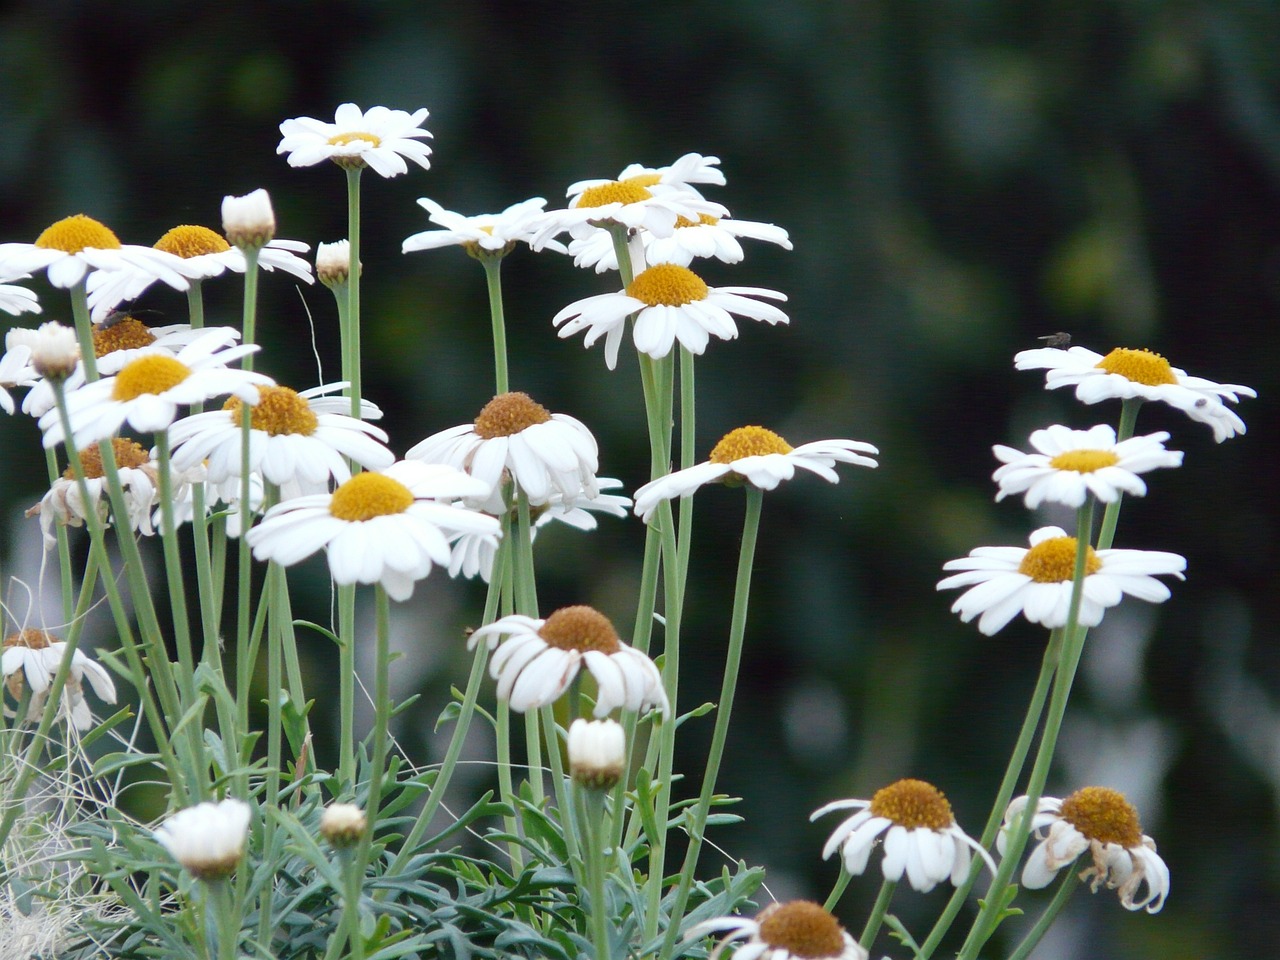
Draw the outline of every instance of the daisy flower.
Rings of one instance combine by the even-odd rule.
[[[1243,385],[1217,383],[1203,378],[1189,376],[1185,371],[1171,366],[1163,356],[1145,349],[1116,348],[1105,356],[1075,345],[1069,349],[1041,348],[1020,352],[1014,357],[1017,370],[1046,369],[1046,389],[1074,386],[1077,399],[1089,405],[1111,398],[1162,401],[1186,413],[1191,419],[1210,425],[1218,442],[1246,432],[1245,424],[1225,402],[1237,403],[1240,397],[1257,397],[1254,390]]]
[[[406,454],[406,459],[448,464],[483,481],[490,500],[485,508],[497,514],[505,510],[499,493],[505,472],[533,505],[545,504],[555,495],[566,498],[597,496],[598,446],[588,427],[567,414],[552,414],[521,391],[494,396],[471,424],[464,424],[437,433],[413,446]]]
[[[66,655],[66,643],[43,630],[24,629],[5,638],[0,656],[0,669],[9,692],[15,700],[21,700],[24,685],[32,690],[26,722],[37,722],[41,716],[51,683]],[[78,649],[72,655],[71,665],[63,688],[63,705],[76,730],[85,731],[92,725],[92,716],[83,694],[83,682],[86,678],[97,696],[109,705],[116,703],[116,691],[111,677],[103,667]]]
[[[428,211],[430,221],[443,229],[415,233],[404,240],[402,246],[403,253],[460,245],[473,257],[493,256],[506,256],[520,242],[531,243],[537,232],[537,221],[544,213],[545,199],[538,197],[511,205],[500,213],[466,216],[446,210],[438,203],[428,198],[420,198],[417,203]],[[561,253],[565,252],[564,246],[553,240],[542,244]]]
[[[627,183],[645,187],[658,186],[681,189],[700,196],[692,184],[710,184],[721,186],[726,185],[726,179],[719,167],[720,161],[718,157],[690,153],[684,155],[671,165],[657,168],[649,168],[633,163],[624,168],[615,181],[604,179],[588,179],[571,184],[566,195],[575,199],[587,191],[617,183]]]
[[[999,485],[996,501],[1012,494],[1024,494],[1025,505],[1032,509],[1047,501],[1079,509],[1089,494],[1104,503],[1115,502],[1124,493],[1139,496],[1146,494],[1146,483],[1137,475],[1157,468],[1181,466],[1183,452],[1165,450],[1164,445],[1171,435],[1165,432],[1130,438],[1117,444],[1115,431],[1109,425],[1099,425],[1086,430],[1074,430],[1058,424],[1031,433],[1030,444],[1039,452],[1028,454],[1002,444],[992,447],[996,456],[1003,464],[992,477]]]
[[[68,467],[54,483],[39,503],[27,511],[27,517],[39,515],[46,550],[56,545],[55,523],[81,527],[92,509],[103,522],[107,524],[111,509],[108,489],[99,444],[94,442],[79,452],[90,503],[85,503],[72,468]],[[155,534],[151,518],[158,486],[159,465],[141,445],[128,438],[112,438],[111,446],[126,507],[128,528],[144,535]],[[175,499],[181,495],[181,478],[175,486]]]
[[[122,244],[113,232],[97,220],[81,214],[62,219],[44,230],[34,243],[0,243],[0,275],[14,276],[44,270],[50,283],[56,287],[69,288],[79,283],[90,270],[120,268],[126,265],[146,266],[176,289],[186,289],[187,282],[179,259],[150,247]]]
[[[658,264],[643,271],[622,291],[590,297],[571,304],[554,315],[553,325],[560,327],[559,336],[564,339],[586,329],[584,346],[589,347],[604,335],[608,369],[615,369],[627,317],[634,314],[633,338],[637,349],[658,360],[668,354],[677,340],[692,353],[702,355],[711,335],[727,340],[739,335],[732,314],[776,324],[790,321],[780,308],[753,298],[787,301],[785,295],[777,291],[753,287],[710,287],[688,268],[674,264]]]
[[[1030,549],[1011,547],[979,547],[967,557],[946,562],[943,569],[964,571],[938,582],[937,589],[969,587],[950,608],[966,623],[979,616],[979,631],[992,636],[1021,612],[1028,621],[1050,628],[1064,627],[1068,618],[1078,540],[1056,526],[1046,526],[1030,534]],[[1117,605],[1126,594],[1155,604],[1169,599],[1171,591],[1154,576],[1171,575],[1184,580],[1185,558],[1174,553],[1125,549],[1095,550],[1088,546],[1078,624],[1092,628],[1101,622],[1105,609]]]
[[[31,347],[20,337],[14,337],[15,329],[6,332],[5,353],[0,359],[0,406],[9,414],[13,414],[15,406],[9,390],[19,386],[30,387],[38,382],[35,372],[30,363]]]
[[[696,220],[679,217],[670,237],[660,238],[649,233],[641,234],[646,264],[673,263],[687,268],[694,258],[714,258],[726,263],[739,263],[745,256],[739,238],[755,239],[776,244],[786,250],[793,249],[787,230],[775,225],[703,214]],[[590,235],[571,241],[567,251],[574,259],[575,266],[594,269],[598,274],[618,269],[616,252],[610,236],[604,231],[594,231]]]
[[[899,882],[905,872],[913,889],[926,893],[948,878],[957,887],[967,879],[971,861],[970,849],[975,850],[994,873],[995,865],[982,846],[960,828],[944,795],[928,782],[912,779],[903,779],[877,791],[870,800],[850,799],[825,804],[811,815],[812,820],[836,810],[855,809],[859,811],[841,823],[824,845],[823,858],[828,859],[837,849],[841,851],[845,868],[850,875],[860,875],[865,871],[871,851],[883,833],[882,871],[886,880]]]
[[[434,564],[447,566],[450,558],[449,537],[458,533],[473,533],[497,537],[500,527],[497,519],[452,505],[456,499],[485,496],[488,487],[482,482],[443,465],[429,465],[414,461],[400,461],[381,471],[360,473],[343,483],[334,492],[300,497],[275,505],[246,536],[256,558],[290,566],[325,547],[331,575],[337,584],[379,583],[393,600],[402,601],[411,597],[416,581],[426,577]]]
[[[647,483],[635,494],[635,513],[648,523],[661,501],[692,495],[702,485],[719,481],[731,486],[749,483],[762,490],[773,490],[784,480],[791,480],[798,466],[834,483],[838,483],[838,476],[832,468],[838,461],[873,468],[878,465],[872,456],[878,454],[878,449],[869,443],[839,439],[816,441],[793,448],[778,434],[759,426],[744,426],[731,431],[715,445],[707,461]]]
[[[310,166],[329,159],[343,167],[361,168],[367,166],[385,178],[407,173],[406,158],[429,170],[430,146],[418,141],[432,135],[421,125],[428,115],[428,110],[422,107],[413,113],[377,106],[363,112],[355,103],[344,103],[337,108],[333,124],[307,117],[285,120],[279,127],[282,137],[276,154],[288,154],[288,163],[294,167]]]
[[[216,803],[204,802],[182,810],[166,819],[152,834],[184,869],[197,878],[206,881],[223,879],[233,872],[243,856],[252,812],[248,804],[240,800],[228,798]]]
[[[1155,841],[1143,833],[1136,810],[1121,793],[1104,787],[1086,787],[1063,799],[1044,797],[1038,801],[1031,823],[1032,834],[1041,841],[1030,853],[1022,873],[1022,886],[1033,889],[1045,888],[1059,871],[1088,851],[1093,863],[1081,872],[1080,879],[1089,882],[1094,893],[1101,885],[1117,890],[1122,905],[1129,910],[1145,909],[1151,915],[1160,911],[1170,888],[1170,875],[1167,865],[1157,853]],[[1008,808],[996,845],[1003,855],[1010,830],[1026,809],[1027,796],[1015,798]]]
[[[753,919],[737,916],[718,917],[698,923],[689,930],[689,938],[699,938],[724,932],[724,936],[709,955],[709,960],[716,960],[732,940],[745,939],[746,943],[736,947],[733,956],[739,960],[867,960],[869,955],[824,907],[809,900],[770,904]]]
[[[42,309],[34,292],[20,286],[7,283],[0,283],[0,310],[15,316],[25,312],[32,312],[39,313]],[[26,279],[30,275],[25,273],[20,275],[6,278],[7,279]]]
[[[176,417],[178,405],[204,402],[220,395],[233,394],[250,403],[258,399],[257,385],[272,383],[269,377],[255,372],[229,368],[227,364],[259,350],[258,345],[243,345],[221,349],[227,342],[227,328],[211,328],[173,355],[154,347],[138,351],[126,361],[129,351],[108,356],[100,366],[100,373],[116,373],[68,392],[66,401],[75,444],[80,447],[107,438],[127,422],[136,430],[150,432],[167,428]],[[42,415],[39,424],[44,433],[44,447],[49,448],[64,440],[63,428],[56,408]],[[107,361],[121,356],[122,367]]]
[[[396,458],[384,445],[388,437],[382,429],[350,416],[351,400],[343,396],[325,396],[348,386],[342,382],[316,387],[299,393],[285,386],[260,386],[250,417],[249,470],[284,489],[284,498],[328,491],[328,481],[344,482],[352,477],[346,457],[369,470],[387,469]],[[242,477],[242,401],[234,396],[219,410],[196,414],[175,422],[169,430],[174,468],[187,470],[207,461],[208,481],[214,485]],[[365,402],[364,414],[375,419],[382,415],[376,406]]]
[[[519,713],[554,703],[568,688],[584,666],[599,686],[593,715],[601,718],[616,708],[638,711],[657,707],[665,720],[671,709],[657,668],[647,656],[622,642],[608,618],[589,606],[572,606],[558,610],[544,620],[513,614],[473,631],[468,642],[469,649],[482,641],[492,650],[503,635],[506,639],[493,655],[490,665],[491,676],[498,681],[497,695]]]

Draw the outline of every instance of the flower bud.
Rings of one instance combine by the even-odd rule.
[[[571,726],[568,735],[568,752],[571,777],[580,784],[591,789],[607,790],[615,786],[623,774],[626,758],[626,745],[623,727],[612,719],[592,721],[577,718]]]
[[[251,807],[243,801],[227,798],[218,803],[204,802],[177,812],[154,831],[154,836],[186,870],[199,879],[208,881],[223,879],[233,872],[243,855],[251,813]]]
[[[225,196],[222,203],[222,217],[223,233],[231,244],[242,249],[259,249],[274,238],[276,226],[274,214],[268,193],[260,188],[244,196]]]
[[[326,807],[321,817],[319,827],[321,835],[335,848],[344,848],[353,846],[359,842],[367,827],[367,819],[362,809],[354,804],[342,803],[332,803]]]
[[[348,240],[341,240],[331,243],[319,243],[316,250],[316,275],[323,284],[331,288],[348,283],[350,272],[350,245]]]

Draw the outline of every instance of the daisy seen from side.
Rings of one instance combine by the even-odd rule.
[[[86,504],[72,467],[68,467],[54,483],[39,503],[26,512],[28,517],[38,515],[46,549],[52,549],[56,544],[55,525],[82,526],[92,510],[105,525],[111,518],[111,506],[99,443],[93,443],[78,451],[89,499]],[[147,450],[130,438],[117,437],[110,440],[127,514],[127,528],[144,535],[154,535],[152,513],[156,503],[160,467]],[[184,485],[181,480],[175,485],[175,500],[185,495]]]
[[[1032,835],[1040,841],[1030,852],[1022,873],[1022,884],[1030,890],[1046,887],[1061,869],[1074,863],[1088,851],[1093,862],[1079,873],[1082,882],[1089,882],[1093,893],[1101,886],[1116,890],[1122,906],[1131,911],[1143,909],[1152,914],[1161,911],[1170,888],[1170,870],[1156,851],[1156,843],[1142,831],[1137,812],[1122,794],[1106,787],[1085,787],[1065,798],[1042,797],[1037,804],[1031,822]],[[1028,797],[1016,797],[1008,807],[996,845],[1003,855],[1012,825],[1025,814]]]
[[[1046,526],[1030,534],[1030,548],[1008,547],[978,547],[966,557],[946,562],[943,569],[961,571],[938,582],[937,590],[967,587],[950,609],[966,623],[977,617],[979,631],[992,636],[1020,613],[1029,621],[1052,629],[1067,625],[1078,541],[1058,526]],[[1165,602],[1171,595],[1169,588],[1155,577],[1169,575],[1184,580],[1185,557],[1169,552],[1125,549],[1095,550],[1088,546],[1078,623],[1089,628],[1099,625],[1106,609],[1117,605],[1127,595],[1153,603]]]
[[[252,810],[248,804],[238,799],[228,798],[217,803],[205,802],[181,810],[168,818],[152,834],[184,869],[200,880],[208,881],[224,879],[232,873],[243,857]]]
[[[9,414],[13,414],[15,409],[14,400],[8,391],[17,387],[31,387],[39,381],[30,363],[31,348],[21,337],[13,338],[14,330],[6,332],[5,354],[0,358],[0,406]]]
[[[713,449],[707,461],[647,483],[636,491],[634,512],[648,524],[661,501],[692,495],[702,485],[717,482],[733,485],[748,483],[762,490],[773,490],[783,481],[793,479],[797,466],[833,483],[840,482],[834,468],[837,461],[875,469],[878,449],[867,442],[839,439],[815,441],[792,448],[779,434],[759,426],[739,427],[724,436]]]
[[[791,250],[793,246],[785,229],[772,224],[702,214],[697,220],[678,218],[671,236],[663,238],[647,233],[642,235],[645,262],[649,264],[670,263],[688,267],[695,258],[713,258],[725,263],[738,263],[744,259],[745,253],[739,240],[743,238],[760,240]],[[574,259],[575,266],[594,269],[597,274],[618,269],[616,252],[610,236],[604,231],[596,231],[589,235],[571,241],[567,251]]]
[[[39,313],[42,309],[37,296],[34,292],[24,287],[6,282],[0,282],[0,310],[14,316],[27,312]],[[30,275],[25,273],[19,275],[5,278],[7,280],[25,279]]]
[[[544,214],[545,198],[537,197],[511,205],[499,213],[467,216],[446,210],[436,201],[423,197],[416,202],[428,212],[430,222],[442,228],[418,232],[405,239],[402,244],[402,253],[443,248],[447,246],[461,246],[473,257],[503,257],[519,243],[531,244],[537,233],[538,218]],[[563,253],[566,247],[555,241],[547,241],[541,246]]]
[[[363,112],[355,103],[344,103],[337,108],[333,123],[306,117],[284,120],[279,127],[282,138],[276,150],[277,154],[287,154],[288,163],[294,167],[311,166],[328,159],[343,167],[370,168],[385,179],[408,172],[406,158],[424,169],[429,169],[430,146],[420,141],[432,136],[422,125],[429,113],[425,107],[411,113],[378,105]]]
[[[0,666],[9,695],[20,702],[25,687],[31,691],[26,722],[38,722],[44,708],[52,681],[66,656],[67,644],[44,630],[28,628],[16,632],[4,638]],[[63,690],[63,710],[78,731],[88,730],[92,724],[92,714],[84,696],[83,688],[85,679],[97,696],[106,703],[114,704],[117,698],[116,689],[109,673],[99,664],[77,648],[73,654]]]
[[[868,960],[869,955],[825,908],[811,901],[792,901],[770,904],[754,918],[735,916],[725,916],[702,921],[689,929],[688,939],[724,934],[709,955],[709,960],[716,960],[734,940],[746,940],[740,944],[734,944],[733,956],[738,960]]]
[[[512,614],[473,631],[468,642],[469,649],[482,642],[497,649],[490,662],[490,675],[498,682],[497,695],[519,713],[551,704],[564,694],[584,667],[596,682],[598,689],[594,710],[595,717],[603,717],[618,707],[636,711],[656,708],[665,720],[671,710],[658,669],[646,655],[622,642],[609,619],[590,606],[563,607],[544,619]]]

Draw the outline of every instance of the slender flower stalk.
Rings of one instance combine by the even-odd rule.
[[[859,946],[865,950],[869,951],[882,924],[890,903],[898,885],[896,881],[885,879],[882,884],[876,900],[859,939]]]

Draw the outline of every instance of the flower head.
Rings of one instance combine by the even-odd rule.
[[[269,195],[265,189],[259,188],[243,196],[228,195],[223,198],[221,209],[223,233],[230,244],[241,249],[257,249],[263,247],[274,238],[276,227],[275,216]]]
[[[730,484],[748,483],[763,490],[774,490],[781,481],[792,479],[798,466],[835,484],[839,479],[833,468],[837,461],[873,468],[878,465],[872,456],[878,454],[877,448],[866,442],[837,439],[812,442],[793,448],[778,434],[759,426],[747,426],[735,429],[721,439],[711,453],[708,461],[652,481],[635,492],[635,513],[648,522],[661,501],[690,495],[704,484],[715,482]]]
[[[402,602],[412,595],[416,581],[426,577],[434,564],[447,566],[450,560],[449,537],[465,532],[497,537],[501,525],[494,518],[452,505],[459,498],[485,496],[487,485],[447,466],[400,460],[383,470],[357,474],[330,493],[302,496],[275,505],[246,536],[256,558],[291,566],[324,547],[332,577],[337,584],[379,583],[391,598]]]
[[[775,244],[787,250],[793,249],[787,230],[772,224],[702,214],[695,220],[679,216],[670,237],[659,237],[647,232],[640,236],[646,264],[670,263],[687,267],[696,258],[714,258],[725,263],[739,263],[746,257],[739,238],[755,239]],[[570,242],[567,251],[574,259],[575,266],[594,269],[597,274],[618,269],[616,252],[611,238],[606,231],[598,230]]]
[[[537,197],[511,205],[500,213],[466,216],[446,210],[438,203],[428,198],[420,198],[417,203],[428,211],[430,221],[443,229],[414,233],[404,240],[402,246],[403,253],[460,245],[473,257],[501,257],[510,252],[517,243],[531,243],[537,232],[537,220],[544,213],[545,199]],[[543,245],[564,253],[565,248],[557,242],[550,241]]]
[[[15,411],[14,402],[8,391],[17,386],[31,386],[39,382],[30,362],[32,348],[23,336],[14,336],[19,327],[7,332],[5,338],[5,351],[0,360],[0,405],[9,415]]]
[[[1176,467],[1182,464],[1183,453],[1164,449],[1169,433],[1161,432],[1117,442],[1114,430],[1105,424],[1086,430],[1072,430],[1060,424],[1031,433],[1030,442],[1038,453],[1026,454],[1011,447],[997,445],[993,448],[996,456],[1003,464],[992,477],[999,484],[998,501],[1011,494],[1025,494],[1025,505],[1032,509],[1047,501],[1075,508],[1081,507],[1090,493],[1103,503],[1115,502],[1124,493],[1141,496],[1146,493],[1146,483],[1137,475],[1161,467]]]
[[[670,710],[661,676],[652,661],[644,654],[622,643],[608,618],[587,605],[562,608],[543,620],[514,614],[473,631],[468,646],[484,641],[492,649],[503,636],[507,637],[490,660],[491,676],[498,681],[497,694],[519,712],[551,704],[567,690],[584,665],[599,686],[593,715],[603,717],[617,707],[635,711],[657,707],[665,719]]]
[[[855,808],[860,811],[840,824],[828,840],[823,851],[824,860],[840,849],[846,870],[850,875],[859,875],[865,871],[871,851],[882,833],[884,850],[882,870],[886,880],[899,881],[905,872],[913,889],[926,893],[948,877],[956,887],[967,879],[971,860],[970,849],[975,850],[995,873],[995,867],[986,851],[959,827],[943,794],[930,784],[916,779],[903,779],[881,789],[869,800],[851,799],[830,803],[815,811],[810,820],[835,810]]]
[[[590,347],[603,335],[608,368],[615,369],[627,317],[634,314],[633,337],[636,349],[656,359],[668,355],[677,341],[693,354],[702,355],[712,335],[725,340],[737,338],[738,333],[733,314],[774,324],[790,322],[786,314],[778,307],[755,298],[785,301],[787,296],[777,291],[753,287],[710,287],[689,268],[673,264],[658,264],[640,273],[624,291],[593,296],[568,305],[552,317],[562,339],[587,330],[583,345]]]
[[[567,751],[571,776],[574,781],[590,789],[607,790],[616,785],[622,776],[626,760],[626,743],[624,731],[621,725],[609,718],[590,721],[578,717],[571,723],[567,739]]]
[[[276,154],[288,154],[288,163],[294,167],[311,166],[329,159],[341,166],[361,168],[367,166],[386,179],[407,172],[406,157],[425,169],[429,168],[430,146],[419,141],[432,135],[421,125],[428,115],[428,109],[421,108],[412,113],[380,106],[362,112],[355,103],[344,103],[337,108],[334,122],[330,123],[307,117],[286,120],[279,125],[282,138]]]
[[[15,316],[25,312],[41,312],[41,307],[36,294],[24,287],[6,283],[0,283],[0,310]],[[22,274],[5,279],[24,279],[30,274]]]
[[[979,547],[967,557],[946,562],[943,569],[964,571],[939,581],[937,590],[969,586],[950,608],[966,623],[980,615],[979,631],[992,636],[1021,612],[1029,621],[1052,629],[1067,625],[1078,542],[1059,527],[1049,525],[1030,534],[1030,549],[1011,547]],[[1154,577],[1167,574],[1183,579],[1186,562],[1182,556],[1167,552],[1121,549],[1096,550],[1087,546],[1083,586],[1078,623],[1091,628],[1101,622],[1105,609],[1117,605],[1125,594],[1153,603],[1163,602],[1171,595],[1168,587]]]
[[[354,804],[334,802],[326,806],[321,816],[319,827],[322,836],[333,846],[340,848],[353,846],[360,841],[367,829],[367,819],[363,810]]]
[[[1202,378],[1189,376],[1184,370],[1174,367],[1161,355],[1145,349],[1116,348],[1105,356],[1079,346],[1066,349],[1047,347],[1020,352],[1014,357],[1017,370],[1046,369],[1046,388],[1074,386],[1077,399],[1089,405],[1110,398],[1162,401],[1184,412],[1192,419],[1210,425],[1218,442],[1246,432],[1245,424],[1225,402],[1237,403],[1241,396],[1256,397],[1256,392],[1248,387],[1235,384],[1221,384]]]
[[[220,880],[231,874],[243,856],[252,811],[248,803],[229,798],[216,803],[204,802],[177,812],[165,821],[152,833],[185,870],[201,880]]]
[[[710,955],[710,960],[715,960],[732,940],[745,938],[747,942],[737,947],[734,953],[735,960],[867,960],[868,954],[825,908],[809,900],[770,904],[753,919],[736,916],[719,917],[698,923],[689,930],[689,937],[696,938],[728,931]]]
[[[1102,885],[1117,890],[1122,905],[1129,910],[1143,909],[1152,914],[1159,912],[1170,889],[1170,870],[1156,852],[1156,843],[1143,833],[1136,810],[1118,791],[1096,786],[1083,788],[1063,799],[1044,797],[1038,802],[1031,822],[1032,833],[1042,841],[1032,850],[1022,872],[1022,885],[1033,890],[1047,886],[1058,872],[1088,851],[1093,863],[1081,872],[1080,880],[1090,882],[1093,893]],[[1024,814],[1028,797],[1016,797],[1007,809],[996,847],[1003,853],[1013,824]],[[1145,895],[1139,895],[1145,884]]]
[[[350,277],[350,242],[346,239],[329,243],[321,243],[317,245],[316,256],[316,275],[324,285],[331,288],[348,284]]]
[[[5,637],[0,658],[0,669],[9,692],[15,700],[21,700],[24,684],[31,692],[26,722],[36,722],[42,714],[51,683],[66,655],[67,644],[41,629],[25,629]],[[63,688],[63,708],[77,730],[84,731],[92,725],[92,716],[83,694],[83,683],[86,678],[97,696],[105,702],[112,704],[116,703],[116,692],[113,681],[104,668],[77,648],[72,655],[71,665]]]

